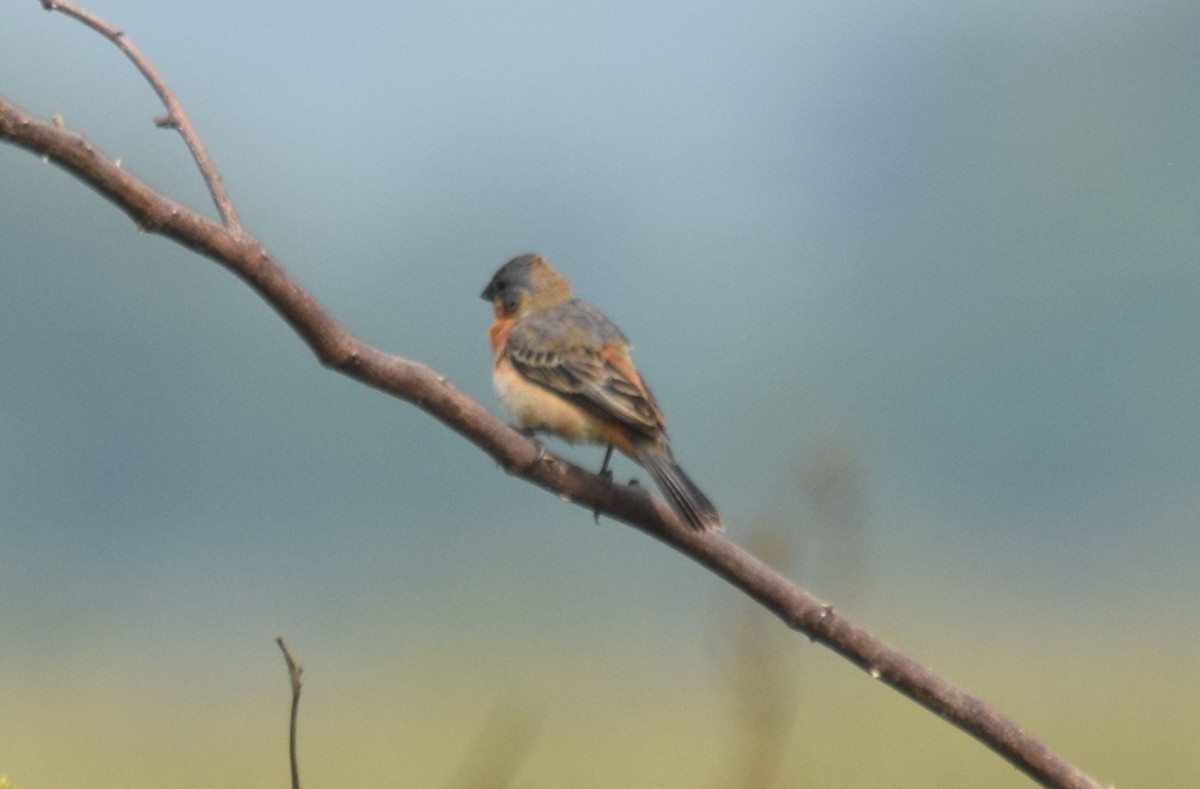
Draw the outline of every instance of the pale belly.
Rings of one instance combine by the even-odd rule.
[[[527,380],[507,364],[501,364],[494,369],[493,384],[498,399],[514,418],[518,426],[527,430],[549,431],[572,443],[608,443],[600,432],[601,424],[594,416],[546,389]]]

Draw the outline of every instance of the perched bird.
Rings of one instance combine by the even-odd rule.
[[[666,434],[664,415],[630,359],[630,346],[621,331],[595,307],[575,297],[567,280],[538,255],[522,255],[507,262],[498,270],[480,296],[493,304],[495,316],[488,333],[494,357],[493,383],[499,399],[524,431],[547,431],[570,442],[608,445],[601,472],[604,476],[614,447],[647,469],[673,508],[686,523],[699,530],[719,530],[723,527],[716,508],[673,459]]]

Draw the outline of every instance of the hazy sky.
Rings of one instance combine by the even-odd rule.
[[[246,224],[349,330],[385,349],[429,363],[493,408],[485,335],[491,311],[477,296],[496,267],[516,253],[539,250],[624,329],[670,420],[677,456],[723,510],[731,539],[744,539],[755,519],[780,514],[803,536],[813,516],[802,482],[831,448],[860,471],[869,540],[863,610],[913,594],[985,608],[998,595],[1017,613],[1068,627],[1121,629],[1150,609],[1197,634],[1200,392],[1200,8],[1192,3],[512,3],[95,2],[89,6],[126,30],[169,80],[210,148]],[[485,456],[416,410],[322,369],[277,316],[227,272],[158,238],[139,234],[118,211],[56,168],[8,145],[0,149],[0,626],[7,634],[0,683],[43,669],[66,674],[88,655],[198,661],[232,677],[281,630],[306,647],[309,661],[400,650],[417,638],[432,651],[462,647],[463,631],[555,651],[564,641],[648,644],[667,652],[709,630],[712,603],[732,593],[656,544],[505,476]],[[62,117],[149,184],[211,214],[202,185],[177,136],[154,128],[155,96],[109,43],[31,0],[0,9],[0,93],[32,112]],[[797,574],[836,600],[842,581],[807,553]],[[569,456],[598,466],[600,450],[576,449]]]

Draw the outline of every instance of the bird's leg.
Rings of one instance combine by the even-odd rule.
[[[608,467],[613,451],[613,447],[610,443],[607,447],[601,468],[598,474],[604,481],[611,484],[613,477],[613,473]],[[598,525],[601,510],[597,509],[593,511],[594,517],[594,522]]]
[[[611,471],[608,467],[613,453],[614,447],[610,444],[606,447],[606,451],[602,465],[598,475],[607,482],[611,482],[613,475]]]

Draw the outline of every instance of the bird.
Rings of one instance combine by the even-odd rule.
[[[717,509],[674,459],[667,436],[665,416],[632,361],[629,342],[619,328],[597,308],[574,296],[569,281],[537,253],[515,256],[498,269],[480,296],[493,304],[494,318],[487,332],[494,359],[493,383],[498,399],[526,434],[551,433],[571,443],[599,444],[607,447],[600,475],[611,479],[608,466],[614,447],[647,470],[671,506],[687,525],[701,531],[720,531],[724,528]]]

